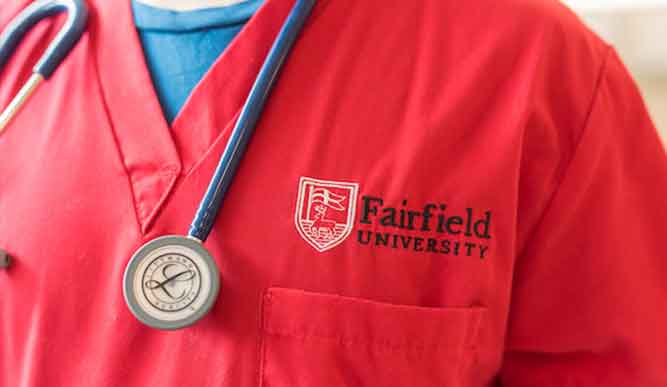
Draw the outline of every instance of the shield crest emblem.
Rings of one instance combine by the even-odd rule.
[[[340,244],[350,235],[354,221],[358,190],[358,184],[354,183],[320,180],[307,177],[300,177],[297,202],[295,214],[295,222],[297,230],[303,239],[319,252],[324,252]]]

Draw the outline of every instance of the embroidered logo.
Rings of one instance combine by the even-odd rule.
[[[301,177],[299,184],[297,204],[295,214],[295,225],[302,238],[318,251],[322,252],[331,249],[344,241],[351,233],[355,217],[355,213],[358,191],[358,183],[353,183],[321,180],[305,177]]]

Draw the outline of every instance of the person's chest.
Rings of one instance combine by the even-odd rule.
[[[85,39],[63,69],[35,97],[30,107],[0,139],[0,153],[8,154],[0,165],[0,244],[15,257],[15,265],[0,278],[3,337],[9,337],[16,356],[5,354],[3,362],[21,367],[19,359],[29,357],[37,364],[27,371],[34,380],[87,374],[93,381],[123,380],[126,386],[149,380],[170,383],[189,380],[211,385],[249,385],[258,376],[267,385],[320,385],[333,378],[349,378],[353,369],[361,382],[404,386],[459,380],[482,346],[484,362],[496,362],[508,303],[514,252],[521,150],[521,118],[512,102],[526,97],[522,88],[504,88],[505,81],[466,72],[459,79],[436,75],[451,64],[443,57],[421,58],[419,45],[408,36],[390,35],[391,43],[374,40],[378,32],[361,39],[358,32],[325,16],[316,17],[294,49],[270,98],[207,244],[221,270],[221,294],[210,315],[192,328],[168,333],[148,329],[133,318],[122,299],[122,275],[131,253],[144,242],[160,235],[185,233],[230,134],[240,101],[211,75],[192,96],[173,130],[159,132],[165,125],[139,117],[131,95],[125,103],[111,95],[110,84],[98,84],[95,66],[83,49],[96,49]],[[225,71],[246,71],[232,50]],[[399,42],[409,56],[381,47]],[[474,84],[491,81],[498,83],[481,94]],[[238,56],[261,62],[263,57],[237,52]],[[165,373],[151,374],[145,367],[160,367]],[[134,75],[117,72],[118,83]],[[218,107],[227,112],[201,118]],[[131,120],[141,131],[120,126]],[[122,364],[130,358],[137,368]],[[297,374],[301,382],[287,382]]]

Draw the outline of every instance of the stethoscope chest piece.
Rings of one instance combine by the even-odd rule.
[[[219,273],[213,258],[200,242],[192,238],[180,236],[164,236],[148,242],[137,250],[128,263],[123,280],[124,297],[130,310],[141,322],[156,329],[167,330],[179,329],[192,325],[207,314],[217,299],[220,286]]]

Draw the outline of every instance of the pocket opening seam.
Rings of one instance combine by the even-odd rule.
[[[421,345],[417,343],[394,343],[388,340],[368,340],[352,338],[339,335],[328,335],[308,333],[300,333],[292,331],[269,329],[265,328],[263,333],[280,338],[289,338],[304,341],[311,341],[315,340],[335,342],[335,343],[345,347],[360,346],[367,346],[381,350],[396,351],[433,352],[455,352],[461,349],[466,350],[477,348],[473,345],[469,345],[458,347],[447,345]]]

